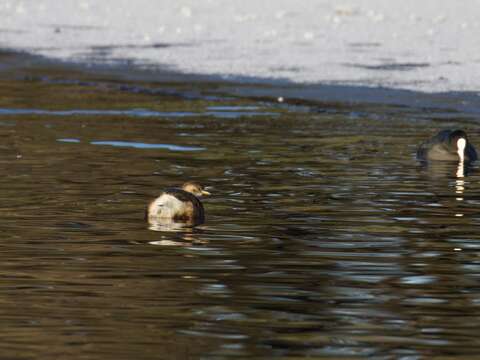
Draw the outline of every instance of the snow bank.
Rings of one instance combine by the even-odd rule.
[[[480,0],[404,0],[400,1],[378,0],[237,0],[100,0],[2,0],[0,4],[0,47],[19,49],[54,58],[90,63],[114,63],[127,61],[139,66],[169,68],[183,72],[239,78],[252,77],[287,80],[299,83],[320,83],[377,86],[433,92],[446,91],[476,91],[480,89],[480,53],[478,45],[480,37]]]

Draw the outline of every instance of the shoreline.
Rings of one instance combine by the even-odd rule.
[[[81,81],[85,77],[101,81],[152,84],[164,84],[178,94],[183,93],[187,98],[193,96],[200,86],[205,93],[222,97],[234,96],[239,98],[276,103],[280,97],[285,104],[300,105],[311,105],[322,108],[329,105],[358,107],[369,106],[391,106],[403,108],[423,109],[427,112],[451,113],[461,117],[471,117],[480,113],[480,97],[477,92],[455,92],[433,93],[377,87],[357,86],[334,84],[298,84],[284,80],[241,77],[227,78],[217,75],[188,74],[161,68],[143,69],[130,64],[126,61],[122,64],[86,64],[49,58],[11,49],[0,49],[0,77],[28,78],[38,76],[38,78],[48,78],[51,72],[57,80]],[[195,85],[192,89],[191,84]]]
[[[478,1],[465,0],[460,7],[457,1],[447,0],[439,2],[435,0],[391,2],[379,0],[351,0],[341,3],[331,0],[314,0],[300,4],[291,0],[262,1],[245,0],[240,3],[232,0],[184,1],[177,3],[161,0],[139,0],[133,5],[127,0],[105,0],[100,2],[64,0],[61,4],[53,0],[8,1],[1,7],[0,47],[7,47],[61,60],[106,64],[132,64],[139,67],[178,71],[189,74],[218,74],[239,81],[266,79],[288,80],[300,84],[325,84],[390,88],[429,92],[468,91],[479,92],[480,60],[476,51],[480,29],[480,22],[477,15]]]

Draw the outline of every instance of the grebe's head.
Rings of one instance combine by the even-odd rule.
[[[467,143],[467,137],[465,132],[461,130],[456,130],[450,134],[450,143],[454,148],[458,155],[460,161],[464,161],[465,157],[465,150]]]
[[[189,182],[184,183],[182,187],[182,190],[189,192],[198,197],[205,195],[211,195],[208,191],[204,190],[204,188],[198,183],[193,181],[189,181]]]

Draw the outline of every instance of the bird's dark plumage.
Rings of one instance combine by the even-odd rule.
[[[464,161],[468,162],[477,160],[478,156],[476,151],[472,144],[469,143],[466,133],[462,130],[453,130],[447,129],[440,132],[432,138],[420,145],[417,152],[417,159],[422,160],[458,161],[461,160],[458,145],[460,139],[464,139],[466,144],[463,153],[464,157]]]
[[[204,210],[203,205],[199,199],[193,194],[182,189],[176,188],[168,188],[164,190],[164,193],[173,196],[182,202],[188,202],[192,203],[194,209],[196,209],[195,214],[195,220],[199,223],[204,223]]]

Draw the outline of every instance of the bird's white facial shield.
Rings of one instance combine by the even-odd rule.
[[[457,152],[461,161],[463,162],[464,160],[465,151],[466,143],[466,139],[464,138],[459,138],[457,141]]]

